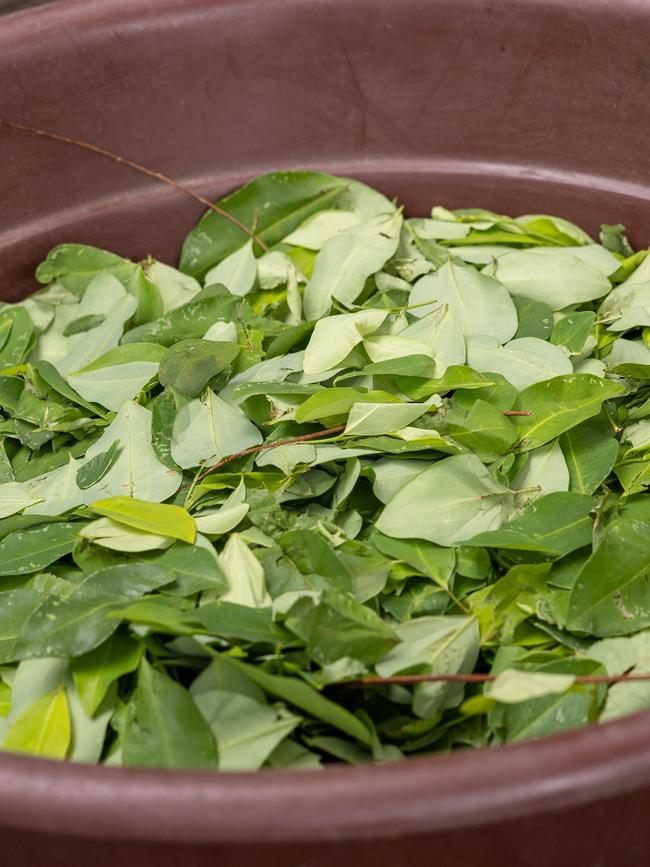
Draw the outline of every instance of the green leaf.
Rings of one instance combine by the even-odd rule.
[[[427,403],[415,404],[408,404],[355,402],[351,407],[344,434],[350,436],[371,436],[394,432],[408,426],[430,409],[431,405]]]
[[[598,546],[578,574],[570,595],[567,616],[567,628],[601,637],[631,634],[650,625],[650,607],[648,603],[648,582],[650,578],[650,549],[647,544],[648,524],[632,520],[617,520],[603,530]]]
[[[585,494],[593,494],[602,482],[606,480],[612,470],[618,454],[618,442],[612,434],[611,428],[595,420],[573,428],[561,436],[560,443],[570,473],[570,489]]]
[[[377,529],[386,535],[397,538],[420,538],[445,546],[451,546],[480,532],[497,528],[507,520],[513,509],[513,493],[495,481],[483,464],[474,455],[465,454],[450,457],[438,462],[407,483],[385,507],[376,523]],[[438,492],[435,498],[431,497],[431,490]]]
[[[149,410],[133,402],[126,402],[98,440],[86,451],[86,461],[106,452],[117,439],[122,447],[113,465],[99,481],[87,489],[85,501],[89,504],[99,499],[125,494],[139,499],[160,502],[173,495],[181,484],[181,475],[160,462],[151,446],[152,415]]]
[[[120,450],[120,443],[116,439],[105,452],[101,452],[80,466],[76,475],[76,482],[79,488],[85,490],[100,481],[110,469],[116,460]]]
[[[255,234],[269,246],[276,244],[300,225],[306,218],[320,210],[332,206],[345,188],[347,181],[323,173],[303,172],[278,172],[261,176],[217,202],[219,207],[232,215],[249,228],[255,227]],[[224,217],[208,210],[185,240],[180,259],[180,270],[200,279],[213,267],[248,241],[248,235]]]
[[[555,323],[550,339],[550,343],[564,347],[571,353],[580,353],[583,349],[592,329],[596,319],[596,314],[590,311],[568,313]]]
[[[103,322],[105,318],[105,314],[88,314],[70,322],[64,329],[62,334],[65,336],[70,336],[78,333],[85,332],[91,329],[95,328]]]
[[[396,377],[396,385],[401,391],[413,400],[420,400],[433,394],[444,394],[455,389],[464,389],[471,390],[487,388],[495,385],[494,380],[463,365],[450,365],[439,379],[423,379],[414,372],[407,376]],[[367,367],[362,373],[370,372]]]
[[[81,395],[76,392],[51,363],[45,360],[39,360],[34,363],[34,367],[45,382],[59,394],[73,403],[78,405],[86,409],[92,414],[97,414],[101,415],[105,412],[101,407],[97,407],[84,399]]]
[[[513,488],[527,490],[537,488],[541,495],[569,490],[570,477],[569,470],[558,440],[555,441],[525,454],[523,458],[524,463],[512,479],[511,484]]]
[[[374,310],[366,310],[353,313],[328,316],[317,320],[305,353],[303,367],[306,374],[315,374],[333,369],[345,359],[356,345],[362,342],[363,338],[377,330],[386,318],[386,311]]]
[[[505,287],[495,279],[477,271],[472,266],[459,266],[450,260],[433,275],[427,275],[418,280],[411,293],[409,301],[412,313],[419,318],[431,312],[432,306],[415,307],[414,305],[437,304],[446,304],[464,336],[489,335],[504,343],[513,338],[517,328],[517,311]]]
[[[550,695],[561,695],[571,688],[575,682],[575,675],[567,674],[522,671],[511,669],[506,669],[498,674],[497,678],[490,686],[486,694],[492,699],[501,703],[515,704],[532,699]]]
[[[22,510],[39,502],[43,498],[38,495],[30,491],[20,482],[6,482],[0,485],[0,519],[10,516],[22,511]]]
[[[514,405],[514,410],[531,412],[531,416],[515,417],[513,420],[519,432],[519,451],[527,451],[543,445],[589,418],[598,414],[604,401],[622,394],[624,390],[621,385],[589,374],[574,374],[566,376],[561,376],[531,385],[519,394]]]
[[[377,404],[381,403],[392,404],[401,404],[400,399],[389,392],[379,391],[364,392],[353,388],[327,388],[319,391],[311,396],[297,408],[295,415],[298,422],[303,423],[347,416],[354,404],[366,403]]]
[[[525,297],[548,305],[554,310],[559,310],[575,304],[587,302],[601,297],[611,290],[611,285],[606,276],[594,265],[583,262],[576,256],[562,250],[541,252],[535,249],[509,252],[501,256],[484,270],[504,284],[512,295]]]
[[[531,738],[536,738],[572,729],[589,722],[595,706],[599,705],[604,693],[604,687],[588,687],[581,689],[544,696],[508,706],[505,712],[504,719],[507,741],[516,742]],[[548,674],[572,676],[600,674],[603,670],[601,664],[589,659],[568,659],[547,663],[535,668],[534,672]]]
[[[553,329],[553,311],[547,304],[520,295],[513,298],[518,318],[518,327],[514,338],[534,337],[544,340],[548,339]]]
[[[171,445],[174,421],[177,413],[176,401],[171,391],[165,390],[149,403],[152,414],[152,424],[151,443],[158,460],[170,469],[176,470],[180,469],[171,456]]]
[[[105,517],[90,522],[80,532],[81,537],[88,540],[93,544],[116,551],[127,553],[140,553],[146,551],[163,549],[169,547],[173,541],[170,537],[138,530]]]
[[[45,260],[36,268],[36,277],[42,283],[48,284],[55,280],[77,294],[81,294],[93,278],[105,271],[124,283],[130,278],[137,266],[132,262],[107,251],[83,244],[62,244],[52,249]]]
[[[181,340],[168,349],[161,362],[158,377],[162,385],[172,387],[182,394],[192,397],[197,397],[210,380],[228,366],[240,352],[237,344],[206,340]]]
[[[71,731],[69,710],[64,689],[60,687],[55,690],[42,696],[26,708],[6,733],[3,743],[3,749],[11,751],[24,752],[41,757],[62,759],[66,756],[71,740]]]
[[[481,460],[492,461],[509,451],[517,439],[517,431],[510,419],[504,416],[500,410],[483,400],[475,399],[467,413],[452,411],[442,418],[438,425],[440,432],[449,436],[460,446],[474,451]]]
[[[355,302],[362,292],[367,279],[381,268],[397,249],[403,218],[398,210],[391,213],[376,215],[332,237],[325,242],[316,259],[312,276],[307,284],[303,298],[305,318],[309,320],[319,319],[327,313],[335,300],[347,306]]]
[[[92,717],[102,703],[110,686],[122,676],[131,672],[137,668],[144,649],[142,644],[130,637],[126,631],[117,630],[107,640],[90,652],[71,660],[70,670],[83,707],[88,716]]]
[[[219,760],[219,769],[223,771],[251,771],[258,770],[281,741],[291,733],[300,722],[300,718],[281,708],[271,707],[245,695],[221,690],[206,690],[194,695],[195,702],[213,731],[217,745]]]
[[[612,225],[602,224],[600,231],[600,240],[604,247],[616,254],[626,257],[633,255],[634,251],[629,242],[625,234],[626,230],[624,225],[620,224]]]
[[[592,539],[593,520],[590,515],[596,504],[596,499],[579,493],[565,492],[557,492],[542,497],[529,504],[521,514],[497,530],[490,532],[483,532],[466,541],[465,545],[500,548],[507,550],[532,551],[552,557],[560,557],[589,544]]]
[[[177,542],[163,552],[154,554],[149,557],[149,562],[170,573],[175,579],[174,583],[166,588],[166,593],[186,596],[205,590],[211,590],[220,594],[226,589],[227,581],[221,570],[216,554],[211,544],[199,536],[195,545],[189,545],[183,542]]]
[[[220,459],[261,443],[262,438],[258,430],[237,407],[230,406],[208,388],[205,396],[201,399],[192,400],[181,408],[174,421],[171,445],[171,454],[175,462],[184,469],[212,463]]]
[[[43,656],[79,656],[92,650],[108,638],[119,626],[119,618],[109,616],[112,612],[127,604],[131,600],[169,583],[170,578],[168,574],[149,564],[133,562],[104,568],[85,577],[66,598],[49,597],[41,604],[28,619],[16,644],[13,659],[28,659]]]
[[[253,666],[230,657],[222,656],[223,660],[240,671],[268,694],[275,696],[304,711],[316,719],[323,721],[344,732],[367,746],[372,746],[374,741],[372,733],[362,721],[343,707],[321,695],[306,683],[298,678],[274,675],[259,667]]]
[[[121,342],[127,344],[143,342],[159,344],[166,347],[172,346],[176,342],[183,339],[202,338],[211,326],[218,321],[237,321],[237,309],[240,303],[236,297],[230,294],[224,286],[214,285],[202,290],[193,298],[183,305],[167,313],[163,316],[151,322],[132,329],[125,334]]]
[[[271,599],[266,588],[264,570],[262,566],[239,534],[233,533],[229,537],[227,542],[219,556],[219,563],[228,583],[228,589],[221,600],[256,608],[262,608],[270,605]]]
[[[68,381],[84,399],[100,404],[110,410],[119,411],[124,402],[136,397],[158,373],[158,363],[150,361],[133,361],[110,366],[88,368],[69,374]]]
[[[516,629],[533,614],[538,599],[543,597],[547,591],[547,578],[550,568],[548,564],[526,564],[513,567],[494,583],[469,595],[467,599],[471,612],[476,616],[480,627],[482,646],[491,646],[496,644],[511,645],[516,641]]]
[[[18,588],[0,593],[0,663],[3,664],[14,660],[14,653],[17,642],[22,633],[25,624],[43,601],[43,596],[39,591],[25,587]]]
[[[476,618],[450,615],[442,617],[428,616],[416,618],[395,628],[402,641],[375,666],[377,672],[381,677],[389,676],[421,666],[425,667],[427,673],[436,674],[446,673],[453,674],[471,672],[476,664],[479,648],[479,632]],[[424,719],[435,719],[442,709],[458,706],[462,700],[464,685],[444,683],[419,684],[414,691],[413,710],[416,715]]]
[[[296,600],[286,613],[285,625],[306,642],[305,651],[308,657],[322,664],[332,663],[343,657],[350,657],[370,665],[384,656],[399,639],[394,630],[369,608],[359,602],[351,595],[335,590],[326,590],[316,597],[304,596]]]
[[[218,284],[225,285],[232,294],[240,297],[249,293],[254,286],[257,276],[257,265],[253,250],[253,243],[252,239],[222,260],[205,275],[205,285]]]
[[[285,637],[285,633],[273,622],[271,608],[255,608],[221,600],[213,602],[208,602],[192,612],[193,618],[204,627],[208,633],[218,638],[247,643],[270,643],[274,645]]]
[[[373,535],[373,540],[379,551],[394,559],[403,560],[447,591],[456,563],[456,550],[448,548],[440,547],[422,540],[414,540],[392,539],[376,531]]]
[[[95,501],[90,507],[92,511],[130,527],[150,533],[169,537],[193,544],[196,537],[196,525],[193,517],[182,507],[171,505],[146,502],[142,500],[121,496],[115,496],[110,498]]]
[[[0,370],[14,367],[21,364],[25,359],[32,344],[34,335],[34,326],[28,313],[22,306],[0,312],[0,328],[3,323],[10,323],[10,331],[0,351]]]
[[[214,738],[209,726],[189,693],[178,683],[153,668],[143,658],[138,671],[138,684],[132,700],[132,714],[127,724],[123,739],[123,757],[125,765],[149,767],[184,768],[216,767],[218,762]]]
[[[22,575],[38,572],[65,555],[70,553],[78,540],[78,533],[83,525],[76,523],[62,523],[42,524],[25,530],[19,530],[5,536],[0,542],[0,576]]]
[[[526,337],[513,340],[501,346],[495,338],[481,336],[467,339],[467,358],[469,366],[483,373],[500,373],[520,391],[535,383],[565,374],[571,374],[573,370],[571,362],[566,354],[560,349],[545,341],[535,337]]]

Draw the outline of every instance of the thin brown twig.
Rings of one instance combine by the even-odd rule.
[[[347,681],[338,685],[351,686],[376,686],[397,684],[404,685],[431,682],[470,683],[486,683],[493,682],[497,679],[497,675],[489,674],[424,674],[420,675],[400,675],[388,677],[370,676],[351,681]],[[623,682],[650,681],[650,674],[624,675],[611,676],[605,675],[575,676],[575,684],[613,684]]]
[[[78,147],[107,158],[115,162],[126,166],[148,177],[159,181],[192,198],[210,210],[229,221],[246,234],[264,251],[268,251],[268,246],[252,230],[231,214],[212,202],[208,199],[169,177],[132,160],[114,153],[105,148],[82,140],[40,129],[0,117],[0,126],[16,131],[23,132],[50,140]]]
[[[243,450],[223,458],[198,474],[191,485],[192,490],[203,478],[216,471],[226,464],[240,458],[266,450],[276,448],[281,446],[299,443],[340,433],[345,429],[345,425],[340,425],[335,427],[276,441],[268,442],[252,447]],[[504,410],[501,414],[508,415],[514,414],[519,415],[530,415],[531,413],[527,411],[510,411]]]
[[[264,443],[260,445],[248,448],[234,454],[225,457],[221,459],[216,463],[207,468],[195,478],[193,485],[199,484],[201,479],[221,468],[225,464],[237,459],[266,450],[286,445],[299,443],[340,433],[345,429],[345,425],[340,425],[335,427],[318,431],[281,440]]]

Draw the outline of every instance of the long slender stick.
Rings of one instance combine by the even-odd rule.
[[[335,427],[286,439],[264,443],[257,446],[251,447],[223,458],[216,463],[205,469],[197,475],[192,484],[192,489],[206,476],[216,471],[226,464],[240,458],[266,450],[286,445],[299,443],[340,433],[345,429],[345,425],[340,425]],[[502,415],[532,415],[527,411],[513,411],[503,410]]]
[[[370,676],[351,681],[346,681],[339,685],[348,686],[377,686],[397,684],[404,685],[431,682],[470,683],[488,683],[496,680],[498,676],[491,674],[436,674],[424,675],[400,675],[389,677],[378,677]],[[612,684],[626,682],[650,681],[650,674],[626,674],[613,676],[603,675],[575,676],[575,683],[582,684]]]
[[[115,162],[126,166],[148,177],[159,181],[192,198],[208,209],[231,222],[251,238],[264,251],[268,250],[268,246],[248,227],[231,214],[212,202],[208,199],[169,177],[132,160],[114,153],[100,146],[81,140],[33,127],[17,122],[8,120],[0,117],[0,125],[12,130],[26,133],[54,141],[78,147],[109,159]]]
[[[207,468],[198,475],[194,482],[195,486],[202,478],[219,469],[225,464],[237,459],[266,450],[282,446],[303,442],[328,436],[332,436],[342,432],[345,428],[345,425],[340,425],[335,427],[318,431],[281,440],[264,443],[260,445],[248,448],[239,452],[225,457],[216,463]]]

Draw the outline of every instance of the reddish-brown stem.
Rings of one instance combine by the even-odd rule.
[[[533,415],[530,411],[521,410],[505,410],[501,411],[501,415],[512,417],[525,417]]]
[[[266,450],[286,445],[294,444],[303,442],[340,433],[345,429],[345,425],[340,425],[332,428],[293,437],[287,439],[264,443],[225,457],[201,472],[194,480],[191,487],[193,488],[204,478],[208,475],[216,471],[226,464],[240,458]],[[529,415],[532,413],[525,411],[501,411],[505,415]]]
[[[237,453],[225,457],[216,463],[212,465],[199,474],[194,481],[194,485],[198,484],[200,480],[219,469],[224,465],[234,460],[266,450],[286,445],[294,444],[328,436],[332,436],[342,432],[345,428],[345,424],[339,426],[289,438],[282,440],[264,443],[260,445],[248,448]]]
[[[251,238],[264,251],[268,251],[268,246],[248,227],[231,214],[212,202],[208,199],[169,177],[134,161],[114,153],[103,147],[81,140],[36,128],[20,123],[0,118],[0,125],[15,131],[23,132],[50,140],[78,147],[109,159],[115,162],[126,166],[148,177],[159,181],[192,198],[202,205],[230,222]]]
[[[498,676],[491,674],[438,674],[424,675],[400,675],[388,677],[369,676],[352,681],[347,681],[340,685],[351,686],[376,686],[396,684],[405,685],[430,682],[475,683],[487,683],[495,681]],[[623,675],[613,676],[603,675],[575,676],[575,684],[612,684],[629,681],[650,681],[650,674],[630,675]]]

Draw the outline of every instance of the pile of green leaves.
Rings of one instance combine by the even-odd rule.
[[[89,246],[66,244],[54,249],[36,271],[42,288],[22,302],[0,308],[0,742],[5,750],[104,764],[239,769],[316,767],[333,759],[353,763],[538,737],[650,706],[650,683],[583,685],[577,676],[650,672],[650,259],[630,247],[621,226],[603,226],[599,244],[569,221],[541,214],[512,218],[482,210],[433,208],[431,217],[408,220],[394,203],[358,182],[309,171],[261,176],[219,204],[256,233],[254,238],[215,212],[208,212],[185,241],[178,270],[153,259],[137,263]],[[363,677],[475,672],[499,675],[494,683],[362,684]]]

